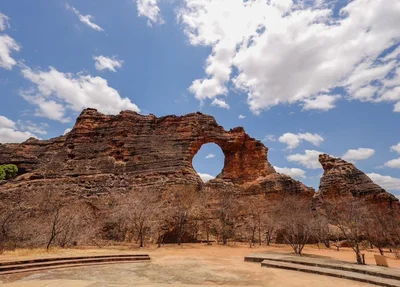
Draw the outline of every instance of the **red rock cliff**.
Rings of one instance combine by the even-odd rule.
[[[192,167],[192,159],[204,143],[213,142],[220,146],[225,156],[224,168],[218,178],[223,181],[261,192],[303,192],[311,197],[314,190],[291,178],[277,173],[267,160],[268,149],[259,141],[252,138],[240,127],[227,131],[216,123],[213,117],[199,113],[194,113],[182,116],[167,116],[159,118],[153,115],[144,116],[130,111],[125,111],[115,116],[104,115],[93,109],[86,109],[79,116],[72,130],[64,136],[44,141],[31,139],[21,144],[0,145],[0,163],[15,163],[23,174],[15,180],[0,186],[0,192],[8,193],[16,189],[30,190],[58,188],[68,194],[83,196],[100,195],[111,192],[128,192],[136,186],[151,186],[158,187],[174,185],[198,188],[203,183]]]

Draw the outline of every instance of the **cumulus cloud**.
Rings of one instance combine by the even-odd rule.
[[[311,99],[306,99],[302,102],[304,102],[303,109],[306,110],[318,110],[327,111],[331,109],[335,108],[335,102],[340,98],[339,96],[327,95],[320,95],[316,97]]]
[[[384,164],[385,166],[393,168],[400,168],[400,158],[399,158],[388,161]],[[391,151],[392,151],[396,152],[400,154],[400,141],[398,144],[391,147]]]
[[[247,117],[245,116],[240,114],[238,118],[241,119],[245,119]]]
[[[302,141],[306,141],[311,143],[316,146],[318,146],[324,141],[323,137],[316,133],[313,134],[309,133],[300,133],[296,134],[290,133],[285,133],[278,139],[279,141],[280,142],[288,145],[287,149],[293,149],[299,146],[299,145]]]
[[[148,22],[147,23],[150,27],[154,24],[164,24],[165,22],[161,15],[159,6],[158,5],[159,0],[136,0],[137,8],[139,17],[144,17],[148,18]]]
[[[94,18],[92,15],[82,15],[75,7],[71,6],[68,4],[66,4],[67,11],[68,10],[70,10],[74,12],[78,17],[81,22],[85,24],[89,27],[97,31],[104,31],[102,28],[93,22]]]
[[[347,161],[351,161],[364,160],[369,158],[374,155],[375,151],[374,149],[366,148],[360,148],[356,149],[351,149],[347,151],[346,152],[342,157],[343,159]]]
[[[14,128],[15,126],[15,122],[3,116],[0,116],[0,127],[5,128]]]
[[[16,61],[11,57],[11,53],[14,51],[18,52],[20,49],[20,47],[13,38],[5,34],[1,35],[0,36],[0,67],[5,68],[3,69],[11,70],[14,65],[16,65]],[[8,20],[10,19],[4,14],[0,13],[0,31],[3,31],[10,27]]]
[[[389,191],[400,191],[400,179],[398,178],[394,178],[390,176],[386,176],[374,173],[370,173],[366,175],[371,178],[375,183],[379,185],[383,188]]]
[[[400,141],[397,145],[391,146],[391,150],[396,152],[400,154]]]
[[[274,166],[275,170],[279,173],[285,174],[297,179],[302,179],[306,178],[306,173],[304,170],[297,168],[288,168],[286,167],[282,168]]]
[[[400,36],[400,4],[398,0],[357,0],[349,1],[336,13],[333,1],[280,1],[208,0],[183,0],[183,5],[178,11],[177,16],[191,45],[212,47],[205,64],[205,77],[194,80],[189,89],[198,100],[211,99],[227,94],[230,82],[237,89],[247,93],[249,107],[256,114],[274,105],[289,103],[301,103],[305,109],[330,110],[335,104],[334,89],[340,87],[346,90],[349,98],[375,102],[384,101],[396,103],[400,102],[400,93],[396,92],[400,85],[400,64],[399,49],[392,51],[390,55],[382,56],[397,44]],[[400,105],[396,104],[395,110],[400,111]]]
[[[198,173],[198,174],[203,181],[204,182],[206,182],[215,178],[215,177],[209,174],[203,173]]]
[[[299,164],[307,168],[312,169],[317,169],[321,168],[321,166],[318,159],[320,154],[324,154],[322,152],[314,150],[305,150],[305,154],[296,154],[290,155],[286,157],[289,162],[294,162]]]
[[[223,100],[216,98],[212,101],[211,105],[214,106],[216,106],[221,108],[228,109],[230,108],[229,104],[228,104]]]
[[[388,167],[395,168],[400,168],[400,158],[395,159],[391,160],[390,160],[385,163],[384,165]]]
[[[93,58],[95,61],[95,68],[100,71],[107,69],[110,71],[115,72],[116,72],[116,68],[121,68],[123,63],[123,61],[121,60],[119,60],[114,57],[111,58],[100,55],[101,56],[94,56]]]
[[[123,110],[131,110],[139,112],[139,108],[128,98],[121,98],[117,90],[109,86],[106,79],[99,77],[95,77],[81,73],[74,74],[60,72],[51,66],[48,71],[34,70],[27,67],[23,67],[22,72],[23,76],[36,85],[31,89],[21,91],[21,95],[28,101],[37,106],[36,115],[63,122],[68,122],[71,120],[67,115],[68,110],[78,112],[85,108],[90,107],[98,109],[101,112],[107,114],[116,114]]]
[[[209,159],[214,158],[217,156],[214,154],[209,154],[204,158]]]
[[[3,116],[0,116],[0,143],[19,143],[24,141],[31,137],[36,137],[35,135],[27,131],[23,131],[17,130],[15,122]]]

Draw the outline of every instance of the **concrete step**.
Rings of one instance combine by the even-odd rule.
[[[372,265],[360,265],[347,262],[339,261],[331,259],[310,257],[304,256],[297,256],[281,254],[272,254],[256,254],[245,257],[245,261],[254,262],[261,262],[265,260],[298,264],[309,266],[320,267],[339,270],[354,272],[374,276],[396,280],[400,280],[400,269],[383,267]]]
[[[14,273],[21,272],[37,270],[41,270],[48,269],[56,267],[67,267],[73,265],[86,266],[84,265],[100,263],[102,264],[113,263],[142,262],[149,261],[150,257],[147,255],[133,256],[135,255],[124,256],[119,255],[117,256],[99,256],[77,257],[53,258],[40,259],[19,261],[15,262],[5,262],[8,263],[0,267],[0,275],[10,274],[10,272]]]
[[[120,254],[114,255],[116,254],[112,255],[95,255],[81,256],[61,257],[56,257],[52,258],[52,257],[45,258],[41,258],[25,260],[13,261],[8,261],[0,262],[0,266],[11,265],[22,264],[38,262],[59,261],[59,260],[80,259],[96,258],[125,257],[149,257],[149,255],[147,254]]]
[[[12,275],[21,273],[32,272],[36,272],[50,270],[56,269],[71,268],[83,267],[92,266],[96,266],[103,265],[127,263],[129,264],[138,263],[142,261],[121,261],[115,262],[111,261],[109,262],[97,262],[89,263],[75,264],[57,265],[42,267],[30,268],[14,270],[0,272],[0,276],[3,275]]]
[[[261,262],[261,266],[266,267],[298,271],[303,272],[317,274],[334,277],[347,279],[381,286],[392,287],[400,287],[400,281],[392,279],[379,277],[374,276],[355,272],[341,270],[321,267],[307,265],[295,263],[277,261],[273,260],[265,260]]]

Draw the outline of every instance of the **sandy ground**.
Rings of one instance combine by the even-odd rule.
[[[28,273],[10,276],[0,276],[0,283],[14,283],[10,286],[45,286],[187,286],[213,286],[217,285],[230,286],[327,286],[373,286],[367,284],[329,277],[285,270],[265,268],[261,267],[259,263],[244,262],[244,257],[248,254],[269,251],[290,253],[291,249],[286,246],[258,247],[250,248],[245,245],[223,246],[206,246],[202,244],[184,244],[183,246],[167,245],[157,249],[154,245],[141,249],[126,247],[94,249],[90,248],[82,249],[54,249],[48,253],[43,250],[20,250],[0,255],[0,261],[20,260],[32,258],[87,255],[91,254],[132,253],[149,253],[152,259],[150,263],[130,263],[52,270],[39,273]],[[340,251],[325,249],[320,250],[314,246],[305,247],[304,253],[319,255],[352,262],[354,261],[354,252],[344,248]],[[377,250],[365,250],[367,262],[373,264],[373,254],[377,254]],[[400,260],[389,259],[389,265],[400,269]]]
[[[207,257],[244,256],[248,255],[249,253],[276,252],[292,253],[294,251],[287,245],[283,245],[259,246],[257,245],[251,248],[246,244],[241,244],[237,243],[224,246],[214,244],[210,246],[203,244],[183,244],[180,246],[174,244],[164,245],[160,248],[155,245],[149,245],[143,248],[139,248],[135,246],[112,246],[100,248],[87,247],[83,247],[71,249],[53,248],[49,252],[44,249],[19,249],[15,251],[7,252],[0,255],[0,262],[5,261],[10,261],[23,260],[35,258],[76,256],[83,255],[125,254],[134,253],[148,253],[151,257],[158,256],[169,256],[187,254],[189,253],[194,256]],[[321,246],[313,245],[309,245],[304,248],[303,253],[317,255],[350,262],[355,262],[355,253],[349,248],[341,248],[339,252],[333,247],[329,249]],[[365,255],[367,264],[375,265],[374,254],[379,254],[378,249],[367,249],[362,251]],[[390,267],[396,268],[400,268],[400,260],[396,260],[393,253],[390,253],[385,249],[385,256],[387,259]]]

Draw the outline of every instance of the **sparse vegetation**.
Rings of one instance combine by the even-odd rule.
[[[251,247],[258,245],[269,245],[274,242],[289,244],[295,253],[301,255],[305,245],[309,243],[320,243],[327,248],[334,247],[338,252],[342,246],[352,247],[358,263],[363,263],[361,249],[375,247],[383,254],[385,249],[391,250],[396,256],[400,246],[400,216],[397,211],[386,208],[374,208],[374,212],[369,212],[366,202],[348,200],[332,201],[316,210],[311,209],[311,200],[297,196],[290,196],[269,200],[262,194],[249,200],[241,200],[234,189],[227,188],[212,192],[205,187],[202,191],[190,191],[186,193],[179,190],[167,194],[160,190],[151,190],[143,189],[111,196],[106,203],[90,204],[78,199],[73,199],[58,191],[43,191],[32,194],[13,192],[15,205],[11,207],[0,203],[0,251],[28,247],[41,247],[49,249],[54,246],[63,247],[86,244],[101,246],[110,243],[122,242],[135,243],[142,247],[149,243],[157,243],[159,247],[165,243],[205,242],[210,245],[213,241],[224,245],[236,242],[249,242]],[[363,246],[362,242],[366,242],[368,246]]]

